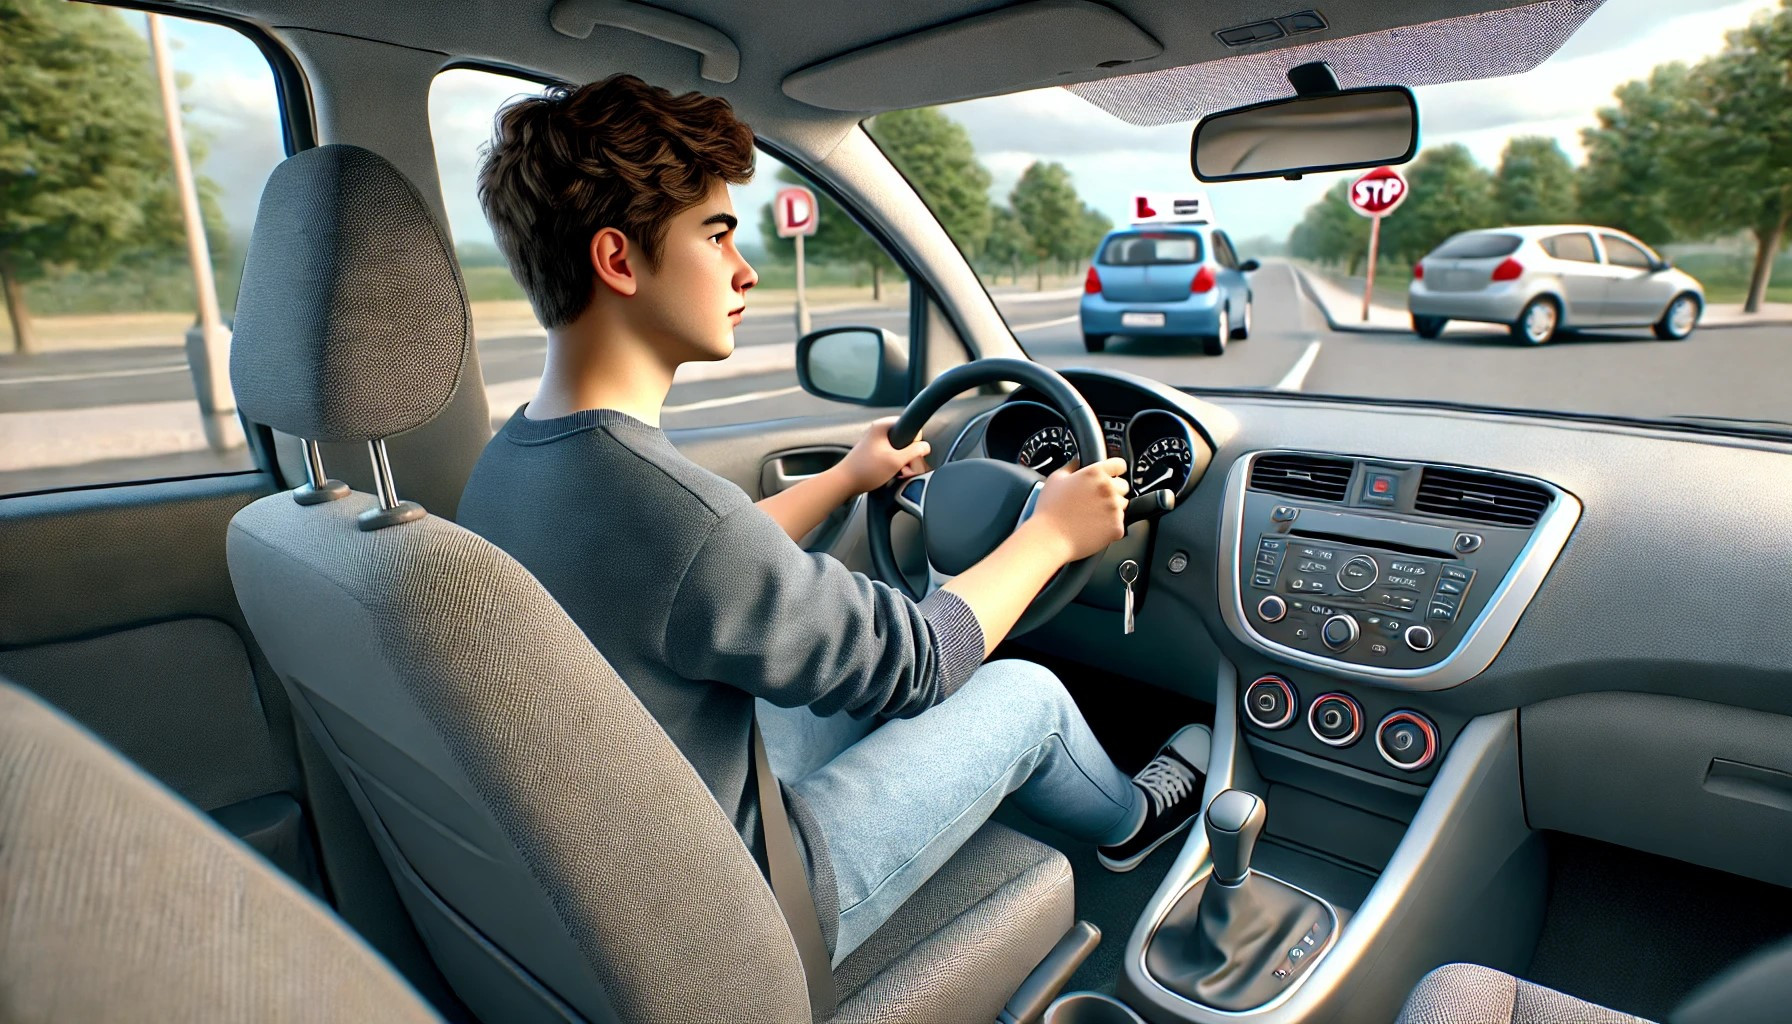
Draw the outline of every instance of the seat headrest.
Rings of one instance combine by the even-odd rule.
[[[413,184],[384,158],[356,146],[332,144],[300,152],[276,167],[263,191],[244,266],[234,325],[230,370],[238,406],[252,420],[313,441],[362,442],[388,437],[430,422],[449,403],[458,387],[471,333],[466,295],[452,245]]]

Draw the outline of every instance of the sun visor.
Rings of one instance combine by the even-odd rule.
[[[782,90],[787,96],[819,108],[842,111],[877,111],[931,105],[997,93],[1058,84],[1065,75],[1083,75],[1157,56],[1164,50],[1161,43],[1117,11],[1086,0],[1036,0],[934,27],[858,49],[792,73],[783,80]],[[953,68],[951,75],[927,74],[930,68]]]
[[[1071,92],[1128,123],[1145,126],[1192,122],[1209,113],[1293,95],[1286,72],[1297,65],[1321,61],[1330,63],[1341,88],[1395,84],[1422,86],[1516,74],[1528,71],[1550,57],[1598,8],[1603,0],[1554,0],[1232,57],[1182,67],[1064,86]]]

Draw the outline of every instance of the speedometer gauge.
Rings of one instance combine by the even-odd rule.
[[[1156,439],[1138,455],[1132,468],[1132,493],[1137,496],[1158,489],[1167,489],[1174,493],[1179,492],[1189,475],[1192,463],[1192,454],[1187,440],[1181,437],[1173,436]]]
[[[1068,428],[1061,426],[1051,426],[1039,430],[1026,439],[1018,452],[1017,463],[1042,474],[1049,474],[1075,460],[1078,454],[1075,440]]]

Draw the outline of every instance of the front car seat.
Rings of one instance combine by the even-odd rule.
[[[196,810],[60,713],[26,692],[0,680],[0,1019],[10,1022],[99,1021],[263,1022],[318,1021],[432,1022],[440,1019],[397,974],[323,906]]]
[[[1425,976],[1413,990],[1396,1024],[1651,1024],[1646,1019],[1613,1010],[1483,966],[1458,963],[1439,967]],[[1783,941],[1762,950],[1705,982],[1670,1013],[1667,1024],[1783,1024],[1792,1005],[1792,941]]]
[[[797,950],[763,875],[692,767],[556,602],[520,565],[482,538],[397,498],[382,439],[424,424],[452,398],[471,334],[464,291],[450,243],[411,184],[383,158],[355,146],[329,145],[295,155],[274,171],[265,190],[243,273],[231,362],[238,405],[250,420],[304,439],[310,483],[251,504],[233,519],[226,544],[230,571],[250,629],[347,786],[426,945],[466,1006],[487,1020],[800,1021],[812,1018]],[[838,1020],[988,1021],[1072,925],[1071,870],[1062,855],[999,825],[989,825],[881,931],[837,968]],[[366,442],[374,464],[378,498],[326,479],[317,442]]]

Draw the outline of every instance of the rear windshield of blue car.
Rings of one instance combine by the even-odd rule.
[[[1138,266],[1188,264],[1201,262],[1203,252],[1201,236],[1191,233],[1159,232],[1135,232],[1113,235],[1107,241],[1098,259],[1100,263],[1113,266]]]
[[[1459,235],[1447,240],[1430,254],[1429,258],[1460,259],[1478,259],[1504,257],[1516,251],[1522,240],[1519,236],[1495,233],[1472,233]]]

